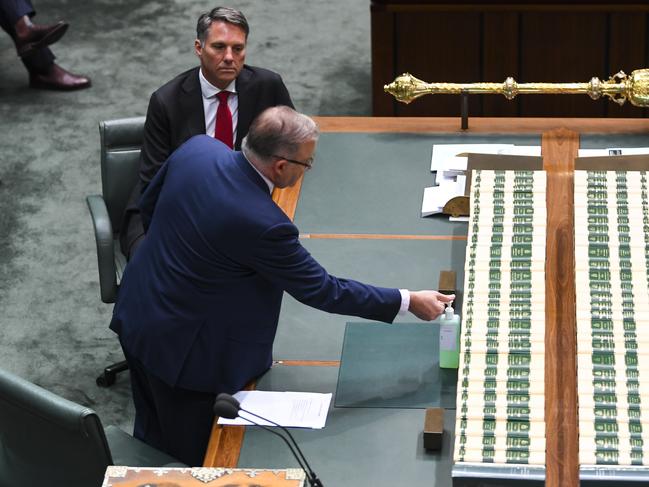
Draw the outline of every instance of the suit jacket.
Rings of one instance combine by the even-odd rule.
[[[381,288],[329,275],[299,242],[299,231],[271,198],[268,187],[241,152],[232,151],[216,139],[203,135],[192,138],[171,156],[144,193],[140,205],[147,236],[125,270],[111,324],[127,353],[136,358],[152,373],[170,385],[198,391],[233,393],[269,368],[283,293],[287,292],[302,303],[329,312],[391,322],[399,310],[402,298],[398,289]]]
[[[196,67],[181,74],[154,92],[150,99],[144,130],[144,136],[140,159],[139,181],[133,191],[120,227],[120,244],[123,252],[128,256],[133,243],[144,234],[136,203],[143,191],[172,152],[194,135],[205,134],[205,123],[202,96],[199,78],[199,68]],[[293,106],[290,96],[281,78],[278,74],[266,69],[245,65],[237,78],[238,108],[237,136],[234,149],[240,149],[242,139],[247,133],[252,120],[265,109],[279,105]]]

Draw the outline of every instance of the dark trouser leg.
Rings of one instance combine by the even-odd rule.
[[[21,59],[28,72],[36,74],[44,74],[48,73],[54,61],[55,57],[50,48],[44,47],[33,52],[33,53],[23,57]]]
[[[33,16],[35,12],[30,2],[26,0],[0,0],[0,27],[8,33],[15,42],[15,25],[18,20],[26,15]],[[26,68],[30,73],[39,74],[46,74],[50,69],[54,61],[55,57],[49,48],[41,48],[29,55],[22,58],[21,59]]]
[[[129,261],[133,256],[136,249],[142,242],[145,236],[141,215],[137,205],[142,192],[142,184],[139,180],[134,187],[129,198],[128,204],[121,221],[119,235],[120,233],[120,249]]]
[[[135,437],[191,466],[202,466],[214,418],[213,409],[215,394],[186,390],[170,386],[147,371],[137,360],[127,356],[131,378],[136,415],[134,433]]]
[[[0,0],[0,27],[13,37],[14,27],[17,21],[25,15],[32,16],[36,14],[30,1],[26,0]]]
[[[120,230],[120,248],[122,252],[127,258],[127,260],[131,260],[136,250],[144,240],[145,236],[141,216],[138,209],[128,210],[128,208]]]

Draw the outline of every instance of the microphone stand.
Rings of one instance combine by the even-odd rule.
[[[284,435],[283,435],[269,427],[256,423],[251,423],[281,438],[286,444],[289,448],[293,455],[296,459],[301,469],[309,476],[308,470],[307,470],[302,462],[291,444]],[[309,480],[310,482],[310,477]]]
[[[286,428],[275,422],[244,409],[239,406],[240,412],[243,412],[282,429],[288,436],[295,447],[295,450],[284,436],[264,425],[256,424],[260,427],[275,434],[283,439],[287,444],[300,465],[307,475],[308,480],[311,487],[323,487],[322,483],[310,466],[290,432]],[[295,452],[296,449],[299,454],[299,457]]]

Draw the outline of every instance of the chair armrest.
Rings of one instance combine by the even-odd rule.
[[[109,425],[105,429],[105,433],[112,457],[115,465],[139,467],[182,467],[187,468],[188,466],[167,454],[137,439],[126,433],[116,426]]]
[[[115,302],[117,295],[117,281],[114,251],[114,239],[112,226],[104,199],[99,195],[90,195],[86,199],[93,223],[97,250],[97,255],[101,300],[105,303],[111,303]]]

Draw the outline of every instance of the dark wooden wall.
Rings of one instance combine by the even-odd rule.
[[[371,5],[373,109],[374,116],[457,116],[460,110],[460,98],[452,95],[427,95],[407,105],[395,101],[392,96],[383,92],[383,86],[405,71],[427,82],[502,82],[510,75],[518,82],[587,82],[594,76],[603,81],[620,70],[630,73],[634,69],[649,67],[649,1],[612,2],[568,0],[561,2],[500,1],[460,0],[453,3],[428,0],[373,0]],[[509,102],[501,95],[470,96],[470,116],[580,117],[644,117],[648,110],[627,105],[620,107],[607,99],[593,101],[586,95],[521,95]]]

